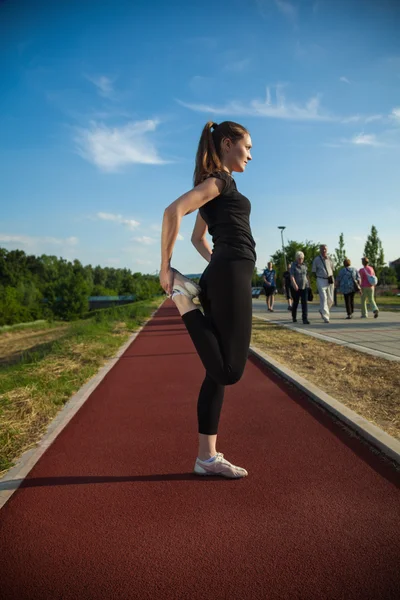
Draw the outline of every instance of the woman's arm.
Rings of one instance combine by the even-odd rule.
[[[225,182],[214,177],[210,177],[198,185],[190,191],[184,194],[167,207],[164,212],[163,218],[161,240],[161,258],[160,281],[161,285],[168,295],[172,293],[173,273],[170,268],[170,263],[174,246],[178,235],[181,221],[184,216],[193,212],[220,194],[225,186]]]
[[[208,230],[207,224],[198,211],[195,224],[191,238],[192,243],[196,249],[206,261],[210,262],[212,252],[210,247],[206,238],[206,234]]]

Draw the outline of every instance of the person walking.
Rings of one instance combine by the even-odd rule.
[[[230,121],[225,121],[219,124],[209,121],[203,129],[197,150],[193,189],[181,196],[165,209],[162,226],[160,283],[163,289],[174,301],[206,371],[199,395],[197,407],[199,442],[198,452],[193,471],[199,475],[218,475],[230,478],[241,478],[249,475],[246,470],[231,463],[216,448],[217,433],[224,395],[225,386],[237,383],[243,374],[249,350],[252,321],[252,302],[251,285],[256,259],[255,244],[249,222],[251,207],[250,201],[239,192],[232,176],[233,172],[244,172],[248,163],[252,159],[250,150],[252,146],[250,134],[244,126]],[[209,264],[201,276],[198,286],[171,266],[171,257],[183,216],[198,210],[191,242]],[[206,239],[207,230],[212,235],[213,245],[212,251]],[[192,301],[197,294],[204,312]]]
[[[283,273],[283,287],[285,292],[285,296],[287,300],[288,304],[288,310],[292,312],[292,294],[291,277],[290,270],[292,263],[290,262],[289,261],[287,270]]]
[[[297,310],[300,299],[301,301],[303,324],[310,324],[308,317],[308,308],[307,304],[308,296],[308,288],[311,287],[307,272],[307,268],[304,262],[304,252],[298,251],[295,256],[295,262],[291,264],[291,268],[290,270],[293,300],[292,311],[292,319],[295,324],[297,321]]]
[[[340,269],[335,284],[335,289],[338,289],[344,296],[345,304],[347,315],[346,319],[352,319],[354,311],[354,296],[356,292],[361,292],[360,281],[361,283],[361,277],[355,268],[351,266],[351,262],[349,258],[344,258],[344,267]]]
[[[333,263],[331,259],[328,255],[328,249],[326,245],[320,245],[320,254],[314,258],[312,265],[312,272],[316,275],[320,304],[319,312],[324,322],[329,324],[330,314],[330,309],[333,303],[334,279],[333,275],[334,269]]]
[[[273,268],[273,263],[268,261],[267,267],[263,273],[263,279],[264,283],[263,285],[266,297],[266,301],[269,312],[273,312],[274,301],[274,297],[276,290],[276,272]]]
[[[362,260],[363,268],[360,269],[359,273],[361,277],[361,318],[368,318],[368,311],[367,304],[370,304],[375,318],[379,317],[379,310],[375,301],[375,286],[378,281],[372,266],[369,266],[369,259],[363,256]]]

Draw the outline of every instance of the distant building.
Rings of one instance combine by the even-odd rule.
[[[396,259],[395,261],[389,262],[389,267],[393,268],[397,268],[395,267],[400,266],[400,258]]]

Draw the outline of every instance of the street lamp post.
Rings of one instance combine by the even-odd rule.
[[[287,226],[278,226],[278,230],[279,228],[281,231],[282,249],[284,258],[285,270],[286,272],[287,270],[287,263],[286,256],[284,248],[283,231],[286,227]]]

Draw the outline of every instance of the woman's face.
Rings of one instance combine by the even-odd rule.
[[[244,172],[248,162],[252,159],[250,152],[252,145],[250,134],[246,134],[234,144],[229,140],[223,140],[222,144],[224,156],[224,161],[230,170],[236,172]]]
[[[304,261],[304,257],[300,256],[297,258],[297,262],[300,264],[302,264]]]

